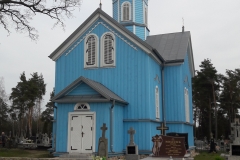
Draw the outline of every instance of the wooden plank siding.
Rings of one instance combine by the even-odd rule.
[[[142,24],[144,23],[143,18],[143,14],[144,16],[143,11],[143,1],[135,0],[135,22],[141,24]]]
[[[190,98],[189,101],[190,124],[183,124],[186,123],[186,120],[185,104],[184,97],[184,88],[188,88],[189,97],[191,97],[192,97],[192,83],[190,70],[188,64],[189,66],[188,54],[190,53],[187,53],[183,64],[175,66],[167,66],[165,69],[165,97],[166,117],[170,130],[167,132],[188,132],[189,134],[189,145],[193,145],[193,112],[192,99]],[[172,123],[179,123],[177,124],[170,124]]]
[[[125,38],[125,37],[115,30],[119,35],[136,47],[136,50],[124,41],[115,35],[116,51],[116,67],[110,68],[103,68],[99,67],[92,69],[84,69],[84,40],[81,41],[68,55],[64,54],[56,60],[56,84],[55,89],[57,94],[75,80],[81,76],[94,80],[104,85],[129,103],[129,105],[125,107],[121,106],[114,106],[114,114],[117,118],[114,123],[114,128],[123,131],[114,130],[114,150],[117,152],[121,152],[129,141],[123,139],[128,129],[128,126],[124,126],[123,121],[125,119],[131,119],[135,120],[140,119],[156,120],[155,105],[155,88],[157,85],[161,92],[161,82],[154,79],[158,76],[161,81],[161,70],[160,65],[132,42]],[[67,122],[68,112],[73,112],[74,104],[57,104],[58,110],[57,115],[59,120],[56,122],[57,128],[57,140],[56,152],[66,152],[67,148]],[[89,103],[92,112],[96,112],[96,142],[101,135],[100,126],[105,122],[109,128],[110,124],[110,103]],[[139,149],[145,150],[146,149],[151,150],[152,141],[149,141],[149,137],[153,136],[157,133],[156,128],[157,122],[144,122],[138,124],[137,130],[142,133],[138,139],[144,139],[144,141],[139,143]],[[98,22],[102,22],[106,24],[103,20],[99,20],[88,29],[79,39],[81,39],[90,31],[98,36],[100,41],[102,35],[110,30],[101,24],[97,25]],[[79,93],[82,94],[79,90],[83,88],[79,87],[70,94],[75,94]],[[110,128],[105,135],[109,138],[109,148],[110,146]],[[93,91],[89,90],[86,85],[85,91],[88,93],[93,93]],[[161,93],[159,93],[159,98],[160,100]],[[147,127],[146,123],[151,124]],[[109,26],[108,27],[114,30],[114,29]],[[160,109],[160,116],[162,112]],[[161,100],[160,102],[160,108],[161,106]],[[145,133],[142,131],[148,131]],[[119,143],[124,141],[124,143]]]

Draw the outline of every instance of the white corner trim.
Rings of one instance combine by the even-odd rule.
[[[53,61],[57,60],[61,55],[65,53],[69,46],[73,45],[74,43],[89,27],[92,23],[98,19],[99,15],[100,14],[96,14],[81,30],[71,39],[55,54],[52,58]],[[75,46],[74,48],[78,45],[76,44],[73,46]]]
[[[118,0],[118,22],[120,22],[120,2],[119,1],[121,0]]]
[[[135,0],[132,0],[132,4],[133,2],[132,6],[133,6],[132,12],[133,18],[133,22],[135,22]]]

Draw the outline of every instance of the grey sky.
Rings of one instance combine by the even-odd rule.
[[[200,69],[198,67],[203,60],[207,58],[211,59],[218,72],[224,74],[226,69],[231,69],[240,68],[240,0],[149,0],[149,27],[151,35],[177,32],[181,31],[183,22],[181,18],[184,18],[184,22],[185,30],[191,32],[192,44],[194,56],[195,69]],[[99,0],[83,0],[80,10],[74,11],[74,18],[68,19],[65,20],[66,27],[64,32],[59,26],[52,29],[54,22],[50,18],[43,16],[35,16],[31,22],[38,31],[39,39],[37,42],[31,41],[26,34],[15,33],[12,27],[12,32],[9,37],[7,33],[3,28],[0,28],[0,77],[4,77],[5,83],[5,87],[7,94],[11,94],[11,88],[15,87],[19,81],[19,77],[22,72],[25,71],[27,78],[30,78],[30,74],[34,72],[42,73],[46,83],[47,83],[47,92],[45,98],[44,105],[48,102],[50,93],[54,86],[55,63],[47,57],[99,6]],[[112,17],[112,0],[102,0],[102,9]]]

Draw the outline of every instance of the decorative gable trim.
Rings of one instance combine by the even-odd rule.
[[[85,36],[84,36],[80,39],[78,39],[80,40],[74,43],[76,44],[72,46],[65,54],[67,56],[73,49],[77,47],[77,45],[81,43],[90,33],[91,35],[91,33],[97,26],[101,24],[105,27],[111,32],[122,40],[131,47],[136,50],[137,50],[136,46],[135,46],[123,37],[114,31],[108,26],[104,23],[103,22],[99,22],[92,28],[91,29]]]
[[[129,44],[131,44],[130,41],[136,45],[145,52],[149,55],[154,58],[154,59],[157,63],[162,64],[162,62],[155,56],[153,52],[153,48],[150,45],[143,41],[138,37],[124,27],[100,9],[97,9],[87,20],[70,35],[51,55],[48,56],[54,61],[56,61],[62,54],[66,53],[66,51],[70,46],[74,45],[75,48],[78,44],[76,42],[88,28],[100,18],[101,18],[112,27],[116,29],[122,36],[120,37],[127,37],[122,39],[129,39]]]

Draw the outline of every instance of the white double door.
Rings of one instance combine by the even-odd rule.
[[[94,142],[93,138],[94,134],[94,115],[92,114],[82,114],[84,115],[78,114],[70,114],[69,117],[69,122],[70,120],[69,127],[69,134],[68,141],[69,139],[68,148],[69,153],[92,153],[94,148],[93,144]]]

